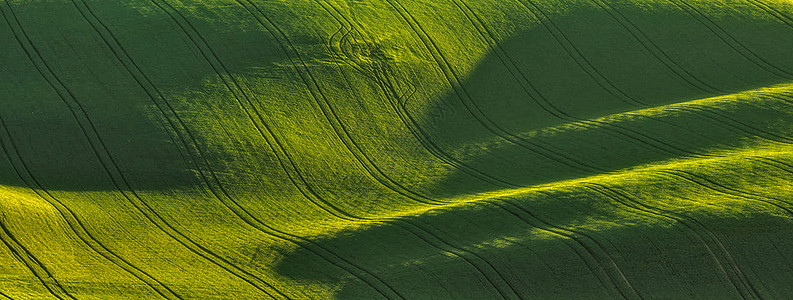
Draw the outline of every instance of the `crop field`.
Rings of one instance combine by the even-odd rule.
[[[793,0],[17,0],[0,1],[0,299],[793,299]]]

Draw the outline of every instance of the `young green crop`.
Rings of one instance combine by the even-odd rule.
[[[195,299],[322,298],[362,299],[621,298],[790,298],[792,269],[793,191],[791,186],[793,131],[793,4],[786,1],[614,0],[280,1],[74,0],[52,1],[0,0],[0,185],[0,299],[141,298]]]

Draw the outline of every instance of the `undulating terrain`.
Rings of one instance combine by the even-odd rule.
[[[17,299],[403,299],[728,299],[793,299],[793,2],[785,0],[4,0],[0,4],[0,298]]]

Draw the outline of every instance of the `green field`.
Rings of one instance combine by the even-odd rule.
[[[0,299],[569,299],[793,299],[793,2],[788,0],[154,0],[0,0],[0,285]]]

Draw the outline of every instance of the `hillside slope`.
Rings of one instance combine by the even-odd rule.
[[[294,1],[226,0],[198,1],[164,0],[1,0],[0,5],[0,259],[0,299],[275,299],[338,298],[346,299],[653,298],[673,299],[792,298],[793,290],[793,92],[793,2],[785,0],[444,0],[302,0]]]

